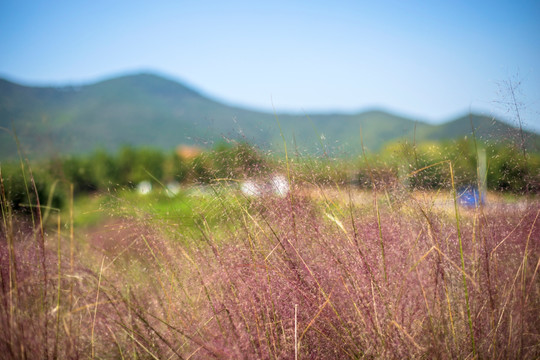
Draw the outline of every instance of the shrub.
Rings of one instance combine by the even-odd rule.
[[[37,198],[42,207],[50,206],[51,208],[61,209],[65,202],[66,196],[62,190],[61,186],[57,186],[57,182],[53,180],[48,172],[44,170],[37,170],[29,171],[28,165],[21,169],[21,165],[16,163],[7,163],[0,166],[1,173],[1,177],[3,181],[3,190],[10,207],[17,212],[29,213],[37,203]],[[39,196],[36,198],[36,191]]]

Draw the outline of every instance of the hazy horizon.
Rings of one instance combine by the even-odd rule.
[[[171,81],[177,82],[182,85],[186,86],[190,89],[211,100],[216,101],[228,106],[237,107],[246,110],[258,112],[271,113],[275,109],[268,109],[236,103],[228,100],[217,97],[198,88],[196,84],[192,84],[184,80],[156,70],[146,69],[142,69],[139,71],[135,70],[102,76],[93,80],[77,82],[55,83],[51,82],[35,83],[20,81],[0,73],[0,77],[16,84],[31,87],[57,88],[70,87],[87,86],[114,79],[126,76],[147,75],[151,75],[158,76]],[[389,107],[379,106],[367,106],[362,108],[348,110],[338,109],[321,109],[312,111],[298,110],[276,110],[277,114],[298,116],[303,114],[310,115],[318,115],[341,114],[345,115],[372,112],[385,112],[393,115],[434,125],[446,123],[471,114],[484,115],[488,117],[492,115],[482,111],[476,111],[472,109],[457,113],[447,118],[437,120],[426,118],[416,117],[410,114],[397,111]],[[496,118],[518,128],[518,124],[513,119],[497,114]],[[536,129],[525,126],[527,129],[540,134],[540,128]]]

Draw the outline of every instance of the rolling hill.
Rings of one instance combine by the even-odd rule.
[[[323,147],[337,154],[357,153],[361,151],[361,132],[364,146],[371,150],[377,150],[387,142],[405,138],[411,140],[416,136],[416,141],[458,138],[471,134],[471,119],[477,131],[477,137],[484,139],[510,139],[518,132],[515,128],[495,119],[473,114],[439,125],[433,125],[381,111],[371,111],[354,114],[312,114],[308,115],[274,114],[230,106],[211,99],[180,83],[152,74],[145,73],[118,77],[83,86],[49,87],[30,87],[0,79],[0,128],[0,159],[9,158],[17,153],[14,137],[5,129],[14,129],[26,153],[31,157],[42,157],[57,154],[85,153],[98,148],[113,150],[124,144],[171,149],[180,144],[207,146],[224,139],[242,139],[269,150],[282,149],[281,131],[291,146],[310,153],[320,152]],[[539,148],[540,136],[533,133],[526,133],[529,147]]]

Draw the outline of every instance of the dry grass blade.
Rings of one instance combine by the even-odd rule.
[[[397,327],[410,341],[417,349],[423,352],[427,350],[426,349],[418,344],[417,343],[411,335],[400,325],[394,320],[393,319],[390,323]]]
[[[105,258],[105,256],[103,256],[99,272],[95,303],[92,323],[91,334],[91,358],[94,359],[95,355],[95,350],[94,333],[97,315],[98,303],[101,285],[102,272],[104,264]]]
[[[326,300],[319,308],[317,312],[313,318],[310,321],[302,333],[299,339],[298,340],[298,348],[300,345],[301,341],[309,329],[320,315],[329,302],[332,295],[333,294],[329,294],[328,298]]]

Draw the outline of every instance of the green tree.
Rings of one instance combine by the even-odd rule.
[[[189,173],[189,166],[188,161],[184,159],[175,152],[171,152],[165,159],[164,162],[164,178],[166,181],[170,181],[174,180],[178,182],[183,182],[187,181]]]
[[[135,152],[135,157],[133,167],[131,168],[130,179],[131,182],[136,183],[147,180],[153,182],[157,180],[162,181],[164,172],[164,156],[162,152],[158,150],[149,148],[142,148]]]

